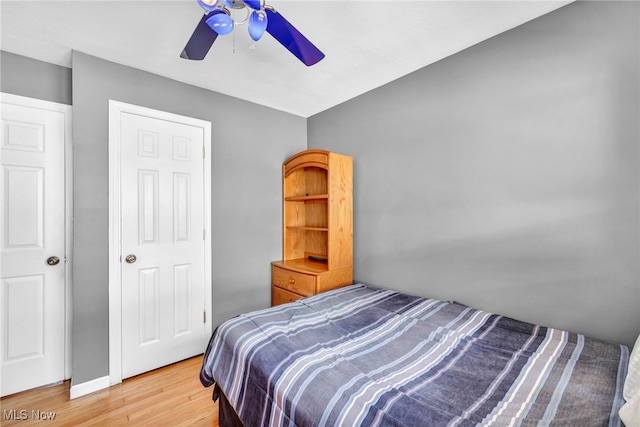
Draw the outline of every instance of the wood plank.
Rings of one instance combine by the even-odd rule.
[[[335,269],[352,268],[353,264],[353,166],[351,157],[330,153],[329,158],[330,163],[329,202],[330,207],[328,223],[329,231],[328,251],[329,257],[329,270]]]
[[[3,397],[0,402],[0,426],[28,426],[33,425],[62,426],[117,425],[142,426],[157,425],[218,427],[218,405],[211,400],[213,388],[204,388],[199,381],[199,372],[203,357],[199,356],[166,367],[125,380],[121,384],[69,401],[69,380],[63,383]],[[56,417],[46,421],[37,418],[38,414]]]

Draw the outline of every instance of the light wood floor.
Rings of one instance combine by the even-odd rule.
[[[203,388],[198,377],[202,359],[202,355],[166,367],[125,380],[121,384],[69,401],[69,381],[56,385],[7,396],[1,399],[0,425],[5,426],[118,426],[218,426],[218,414],[217,403],[212,402],[212,388]],[[37,418],[37,410],[42,414],[54,413],[56,418],[46,421]],[[9,420],[15,418],[26,416],[27,420]]]

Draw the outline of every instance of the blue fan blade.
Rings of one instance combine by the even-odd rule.
[[[218,35],[215,31],[210,28],[206,21],[212,14],[204,14],[190,38],[180,56],[182,58],[192,60],[202,60],[207,54]],[[220,11],[219,13],[224,13]]]
[[[266,31],[270,34],[287,49],[301,61],[308,66],[314,65],[325,57],[325,55],[280,14],[269,9],[266,10],[268,17],[268,22]]]
[[[254,10],[260,10],[261,8],[261,1],[259,0],[242,0],[243,3],[250,8]]]

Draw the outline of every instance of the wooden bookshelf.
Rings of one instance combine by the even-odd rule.
[[[283,260],[272,262],[272,304],[275,305],[352,283],[353,245],[353,234],[352,157],[323,150],[308,150],[297,154],[285,161],[282,168],[283,194]]]

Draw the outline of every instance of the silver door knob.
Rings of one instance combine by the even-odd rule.
[[[136,262],[137,258],[135,255],[131,254],[125,257],[125,260],[126,262],[131,264]]]
[[[57,265],[60,261],[60,259],[59,258],[55,256],[48,257],[46,261],[48,265],[52,266]]]

